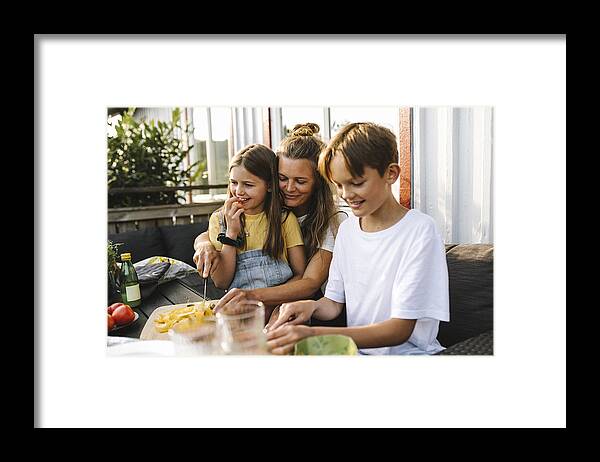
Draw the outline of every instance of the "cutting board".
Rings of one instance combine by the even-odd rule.
[[[155,309],[150,316],[146,322],[141,332],[140,336],[140,340],[169,340],[168,332],[161,333],[156,330],[154,325],[154,321],[160,314],[170,310],[186,307],[192,303],[181,303],[183,304],[170,305],[162,306]],[[214,300],[215,304],[218,300]]]

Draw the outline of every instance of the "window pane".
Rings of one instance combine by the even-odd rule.
[[[208,126],[208,121],[206,108],[202,107],[194,107],[192,110],[192,119],[194,139],[193,142],[193,147],[190,154],[191,158],[191,162],[199,162],[197,172],[198,172],[193,181],[193,185],[208,185],[207,154]],[[196,201],[196,196],[208,194],[208,190],[197,190],[193,192],[193,200]]]
[[[206,108],[202,107],[194,107],[193,110],[193,115],[194,137],[197,140],[208,140],[208,122]]]
[[[231,108],[227,107],[210,107],[211,121],[211,133],[213,144],[215,151],[215,166],[214,181],[210,184],[228,184],[228,178],[229,157],[231,138]],[[226,188],[220,188],[217,190],[213,190],[213,194],[223,194],[227,192]]]
[[[226,141],[230,139],[231,125],[231,108],[227,107],[211,107],[212,138],[215,141]]]
[[[281,111],[282,115],[282,133],[283,137],[288,136],[295,125],[297,124],[310,122],[319,124],[320,130],[320,134],[323,139],[324,125],[324,109],[321,107],[295,107],[282,107]]]
[[[230,142],[231,109],[227,107],[193,107],[194,147],[191,154],[193,162],[198,161],[199,172],[194,181],[194,185],[203,185],[226,184],[228,176],[229,150]],[[194,192],[193,201],[198,202],[206,201],[215,196],[219,197],[226,194],[226,188],[212,188],[208,190],[198,190]]]
[[[372,122],[386,127],[393,131],[397,138],[399,137],[399,107],[332,107],[330,110],[331,132],[331,138],[335,135],[344,124],[357,122]]]

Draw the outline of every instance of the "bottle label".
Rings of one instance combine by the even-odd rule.
[[[128,286],[126,288],[126,297],[129,302],[138,301],[141,297],[140,289],[139,284],[134,284],[136,285]]]

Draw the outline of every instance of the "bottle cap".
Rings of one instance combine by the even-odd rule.
[[[131,258],[131,253],[122,253],[121,255],[121,259],[124,260],[130,260]]]

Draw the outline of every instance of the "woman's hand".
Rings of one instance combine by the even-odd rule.
[[[197,267],[197,271],[198,271],[204,279],[210,276],[211,270],[216,264],[218,260],[219,253],[210,242],[204,242],[199,244],[193,256],[193,260]]]
[[[241,221],[240,217],[244,210],[241,204],[236,197],[229,197],[224,203],[224,217],[226,222],[227,230],[227,237],[234,239],[237,238],[241,231]]]
[[[267,346],[272,354],[277,354],[284,355],[292,353],[295,344],[299,341],[314,334],[311,327],[302,325],[294,325],[286,324],[267,333]]]
[[[275,320],[271,320],[264,328],[268,331],[274,330],[285,324],[290,324],[295,325],[304,323],[308,321],[317,307],[315,301],[311,300],[306,300],[290,303],[284,303],[279,308],[279,315]]]
[[[253,294],[255,293],[251,290],[246,290],[237,288],[233,288],[226,293],[219,301],[214,308],[215,313],[222,309],[227,307],[231,307],[235,305],[244,304],[244,305],[251,304],[257,304],[261,301]]]

